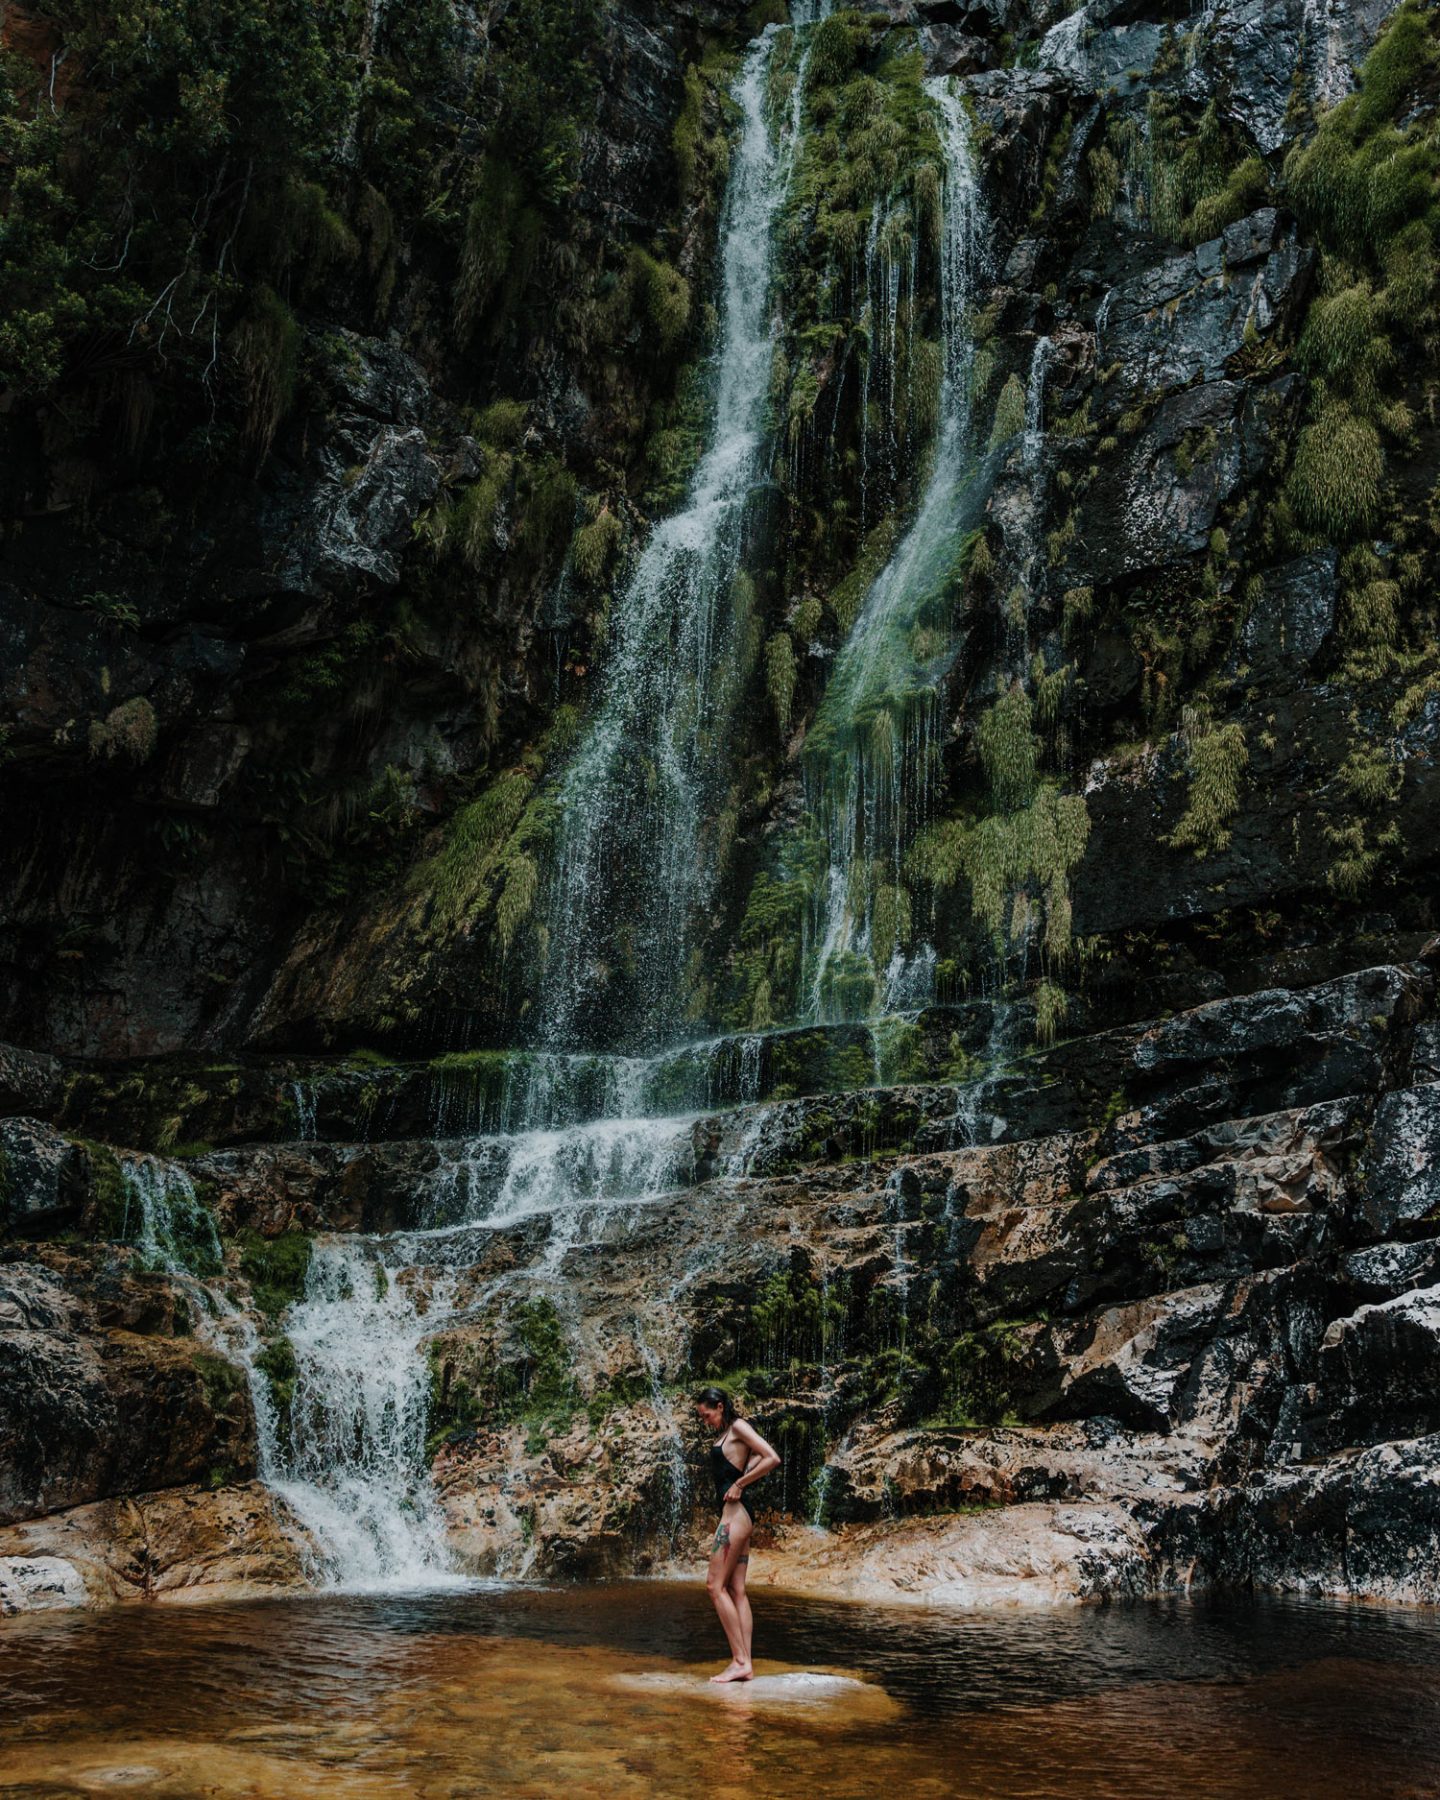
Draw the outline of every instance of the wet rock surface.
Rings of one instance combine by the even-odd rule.
[[[82,1503],[200,1480],[223,1484],[254,1472],[254,1424],[242,1371],[205,1348],[193,1335],[193,1298],[178,1292],[166,1278],[132,1273],[129,1259],[45,1249],[32,1256],[9,1249],[0,1266],[0,1521],[8,1523]]]
[[[1286,152],[1348,91],[1390,8],[1222,0],[1192,20],[1165,8],[889,1],[867,23],[963,81],[990,218],[978,304],[996,434],[986,454],[985,554],[1007,579],[964,591],[946,689],[946,806],[986,762],[980,710],[1030,681],[1078,695],[1042,724],[1048,776],[1082,797],[1088,840],[1061,884],[1074,990],[1041,1033],[1040,1002],[963,998],[906,1019],[900,1049],[866,1026],[775,1030],[756,989],[750,1049],[657,1077],[654,1101],[607,1132],[606,1071],[583,1073],[538,1146],[513,1143],[515,1065],[484,1046],[520,1042],[526,983],[496,922],[498,878],[446,923],[430,858],[496,779],[541,780],[539,746],[586,681],[622,564],[655,509],[644,486],[682,460],[686,392],[641,321],[599,350],[600,308],[664,244],[672,298],[704,292],[714,199],[687,190],[676,132],[722,125],[690,77],[748,8],[629,0],[605,14],[596,116],[577,141],[576,228],[531,275],[546,301],[487,338],[460,327],[434,257],[406,242],[391,325],[318,289],[299,331],[309,386],[267,461],[173,516],[123,471],[75,466],[26,437],[0,561],[0,726],[7,757],[0,1019],[0,1207],[0,1610],[304,1579],[304,1534],[255,1481],[259,1428],[245,1375],[196,1328],[207,1282],[253,1329],[283,1431],[296,1384],[286,1322],[304,1284],[274,1258],[317,1234],[396,1236],[428,1340],[432,1469],[456,1562],[477,1573],[596,1575],[665,1568],[702,1541],[705,1470],[687,1404],[697,1381],[728,1382],[786,1457],[763,1496],[758,1565],[816,1591],[984,1605],[1102,1598],[1212,1582],[1433,1602],[1440,1563],[1440,1037],[1433,944],[1440,718],[1426,646],[1356,665],[1357,566],[1395,548],[1372,532],[1347,545],[1269,517],[1318,390],[1302,333],[1327,272],[1280,179]],[[224,1238],[223,1264],[191,1279],[161,1270],[110,1144],[158,1155]],[[1225,149],[1251,185],[1216,217],[1157,215],[1156,134],[1180,107],[1237,133]],[[747,872],[801,805],[804,691],[724,822]],[[449,20],[458,66],[425,105],[468,156],[489,23],[464,6]],[[915,899],[944,963],[987,971],[988,941],[961,882]],[[1184,838],[1202,745],[1225,721],[1245,750],[1206,842]],[[528,564],[518,457],[531,483],[573,466],[550,580]],[[1437,450],[1418,391],[1391,414],[1407,506],[1429,507]],[[437,520],[492,479],[461,573],[436,573]],[[619,531],[604,580],[576,589],[568,544],[592,508]],[[1033,391],[1041,444],[1001,431],[1000,393]],[[802,651],[812,680],[834,651],[823,612]],[[840,417],[838,350],[809,405]],[[1422,556],[1401,597],[1418,618],[1430,571]],[[1035,911],[1014,929],[1028,971],[1039,942]]]
[[[1435,987],[1426,963],[1369,968],[1307,990],[1274,988],[1051,1048],[977,1084],[873,1090],[761,1105],[680,1124],[681,1187],[668,1164],[650,1184],[524,1215],[500,1203],[507,1172],[465,1139],[234,1146],[192,1164],[229,1243],[269,1242],[289,1233],[433,1228],[437,1170],[472,1169],[444,1236],[398,1240],[433,1308],[432,1469],[457,1564],[478,1573],[600,1576],[669,1566],[696,1547],[705,1511],[703,1457],[685,1395],[702,1378],[731,1383],[786,1458],[763,1492],[756,1565],[782,1584],[892,1598],[1008,1605],[1104,1597],[1209,1581],[1432,1599],[1440,1275],[1430,1168]],[[53,1558],[101,1533],[108,1547],[79,1562],[88,1595],[138,1591],[129,1495],[144,1518],[155,1586],[298,1579],[301,1537],[239,1546],[255,1452],[248,1394],[188,1336],[185,1286],[101,1245],[11,1248],[2,1267],[9,1520],[0,1555]],[[11,1586],[58,1605],[66,1583],[18,1573]],[[166,1496],[218,1473],[222,1488],[181,1505]]]

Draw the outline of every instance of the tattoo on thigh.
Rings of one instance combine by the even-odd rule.
[[[730,1540],[730,1526],[722,1522],[717,1529],[715,1534],[712,1551],[716,1551],[728,1547]]]
[[[748,1553],[740,1555],[736,1560],[738,1565],[747,1564],[750,1559]]]

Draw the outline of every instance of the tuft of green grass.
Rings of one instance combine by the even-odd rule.
[[[1188,760],[1190,780],[1186,809],[1175,829],[1165,841],[1173,848],[1192,850],[1198,859],[1227,847],[1232,837],[1231,823],[1239,808],[1240,785],[1249,755],[1243,728],[1235,721],[1200,731],[1192,737]]]
[[[990,447],[994,448],[1010,441],[1024,429],[1026,413],[1026,398],[1025,389],[1017,374],[1012,373],[1007,379],[998,396],[989,441]]]
[[[1315,418],[1301,430],[1284,492],[1296,518],[1308,529],[1342,540],[1370,531],[1379,516],[1385,461],[1377,428],[1341,400],[1323,398]]]

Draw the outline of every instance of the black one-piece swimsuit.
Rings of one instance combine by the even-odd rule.
[[[725,1457],[722,1447],[723,1440],[712,1445],[710,1456],[712,1471],[715,1482],[717,1511],[723,1513],[724,1497],[734,1482],[740,1479],[744,1471],[736,1467]],[[741,1495],[741,1502],[753,1522],[755,1515],[749,1490],[743,1489]]]

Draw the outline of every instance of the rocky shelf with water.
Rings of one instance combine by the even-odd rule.
[[[14,152],[0,162],[0,842],[0,1611],[148,1596],[690,1570],[707,1520],[689,1397],[698,1382],[727,1384],[784,1454],[762,1496],[756,1571],[820,1594],[992,1606],[1245,1586],[1411,1602],[1440,1600],[1439,446],[1431,417],[1440,367],[1440,33],[1427,5],[891,0],[506,1],[306,13],[306,45],[267,3],[243,41],[134,32],[103,47],[39,4],[0,19]],[[185,231],[136,208],[163,191]]]
[[[1315,989],[1272,989],[1056,1048],[982,1082],[901,1087],[775,1103],[681,1121],[634,1121],[598,1149],[591,1126],[531,1135],[526,1173],[486,1160],[498,1140],[249,1146],[168,1167],[204,1197],[221,1235],[186,1225],[174,1185],[151,1180],[172,1241],[120,1248],[78,1232],[4,1250],[7,1527],[0,1534],[12,1591],[64,1567],[98,1595],[305,1578],[308,1496],[289,1448],[311,1382],[374,1381],[347,1404],[374,1431],[386,1405],[418,1435],[412,1450],[435,1467],[434,1527],[451,1566],[476,1573],[597,1575],[666,1567],[691,1544],[698,1509],[686,1391],[706,1378],[731,1383],[765,1421],[787,1458],[765,1511],[765,1555],[781,1581],[835,1593],[997,1603],[1114,1596],[1221,1581],[1405,1599],[1436,1599],[1440,1204],[1433,1147],[1440,1124],[1440,1022],[1430,961],[1365,969]],[[248,1345],[202,1311],[212,1289],[253,1324]],[[350,1332],[376,1357],[409,1361],[363,1375]]]

